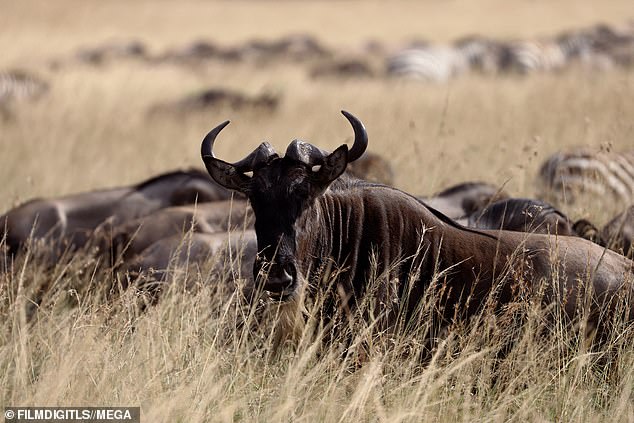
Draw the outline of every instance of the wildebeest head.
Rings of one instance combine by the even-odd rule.
[[[223,186],[243,193],[248,197],[254,212],[259,255],[254,264],[254,277],[264,278],[264,289],[285,299],[294,292],[298,284],[296,232],[295,224],[302,214],[327,187],[344,172],[348,163],[360,158],[367,148],[367,133],[362,123],[350,113],[341,111],[352,125],[355,135],[354,143],[349,152],[347,145],[342,145],[332,153],[328,153],[304,141],[295,140],[290,143],[284,156],[280,157],[266,141],[241,161],[232,164],[213,157],[213,144],[217,135],[230,121],[225,122],[214,129],[203,140],[201,153],[207,169],[214,180]]]

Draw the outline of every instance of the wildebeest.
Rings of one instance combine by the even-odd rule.
[[[610,248],[625,255],[630,258],[634,258],[634,206],[631,206],[609,221],[600,231],[600,237],[604,244]]]
[[[438,291],[438,315],[444,322],[473,315],[491,298],[498,306],[518,299],[518,292],[543,289],[546,302],[555,302],[569,317],[577,316],[579,302],[587,295],[592,299],[590,321],[597,324],[599,313],[608,312],[617,302],[620,293],[632,294],[633,262],[581,238],[529,234],[507,231],[479,231],[462,227],[412,196],[393,188],[365,182],[342,176],[348,164],[362,156],[369,141],[363,124],[351,114],[342,112],[354,128],[355,140],[350,150],[344,144],[330,154],[304,141],[295,140],[289,144],[284,156],[278,155],[269,143],[264,143],[239,162],[229,163],[213,156],[213,144],[218,134],[230,121],[225,122],[210,131],[202,142],[201,155],[210,174],[220,185],[246,194],[254,211],[258,253],[254,266],[254,275],[272,296],[288,304],[315,290],[324,290],[321,270],[335,268],[332,295],[339,298],[341,309],[353,309],[363,296],[372,295],[376,301],[375,314],[387,325],[394,324],[396,316],[412,316],[428,289]],[[368,293],[372,273],[379,276],[377,289]]]
[[[421,201],[451,218],[465,224],[468,217],[483,209],[494,202],[503,199],[509,198],[508,194],[500,188],[490,184],[482,182],[465,182],[450,187],[430,197],[418,197]]]
[[[147,49],[143,42],[135,39],[130,41],[114,42],[108,43],[95,47],[86,47],[78,50],[75,56],[78,61],[96,66],[110,60],[125,59],[148,59]]]
[[[251,96],[232,89],[220,88],[215,87],[203,90],[200,92],[185,96],[184,98],[157,104],[150,107],[147,113],[148,117],[162,117],[166,115],[173,115],[177,117],[186,117],[193,113],[199,113],[220,108],[228,108],[232,110],[246,110],[256,112],[269,113],[276,110],[280,102],[280,97],[269,93],[264,93],[255,96]]]
[[[127,221],[113,228],[111,232],[103,234],[104,240],[115,261],[128,259],[140,253],[154,243],[162,239],[182,235],[190,230],[195,233],[212,233],[243,228],[252,226],[247,217],[247,203],[243,200],[224,200],[193,205],[163,208],[143,217]]]
[[[319,78],[330,77],[350,79],[366,79],[376,76],[376,72],[368,61],[358,58],[348,58],[334,60],[317,64],[309,71],[311,78]]]
[[[240,270],[233,276],[252,281],[253,265],[257,250],[256,236],[253,230],[243,231],[223,231],[211,233],[192,233],[175,235],[156,241],[125,263],[122,270],[128,273],[133,278],[139,274],[147,276],[156,281],[164,281],[169,268],[181,268],[188,265],[200,265],[214,257],[214,268],[224,273],[231,269]]]
[[[61,249],[70,249],[79,248],[85,245],[97,227],[105,223],[115,226],[165,207],[211,201],[224,200],[231,197],[231,193],[211,180],[208,175],[198,170],[192,170],[170,172],[152,178],[133,186],[101,190],[65,196],[60,198],[31,200],[9,211],[0,218],[0,230],[6,233],[7,246],[11,255],[17,253],[30,239],[34,241],[44,240],[59,242],[51,252],[50,260],[55,260]]]
[[[158,62],[170,62],[180,64],[186,63],[191,64],[213,59],[220,60],[224,62],[235,62],[243,60],[243,54],[240,47],[223,47],[215,44],[208,40],[195,40],[187,45],[167,51],[155,59]]]
[[[512,198],[495,202],[481,210],[470,215],[468,219],[468,226],[481,229],[507,230],[523,232],[527,232],[568,236],[577,236],[569,218],[551,205],[542,201],[524,198]]]
[[[591,222],[587,219],[579,219],[573,223],[572,228],[577,235],[578,236],[591,241],[599,245],[604,246],[603,242],[601,241],[599,229]]]
[[[347,169],[348,173],[357,178],[371,182],[380,183],[386,185],[393,185],[395,176],[393,169],[389,162],[379,154],[368,152],[365,155],[350,165]]]

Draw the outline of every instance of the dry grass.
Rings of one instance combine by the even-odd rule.
[[[321,326],[315,316],[320,315],[322,296],[307,304],[304,326],[294,344],[277,345],[278,316],[283,312],[275,303],[264,309],[261,301],[250,307],[234,290],[232,281],[207,277],[207,267],[192,266],[173,275],[157,306],[146,306],[148,299],[130,290],[117,295],[116,278],[86,257],[78,254],[69,265],[44,275],[32,258],[19,262],[16,273],[4,275],[0,313],[3,319],[0,353],[1,403],[27,405],[89,405],[102,404],[141,405],[144,421],[386,421],[393,422],[448,421],[631,421],[634,417],[634,361],[632,328],[616,321],[613,335],[601,349],[589,349],[579,329],[542,311],[538,295],[507,307],[504,314],[485,313],[466,325],[455,325],[430,354],[424,341],[433,330],[430,307],[424,306],[411,325],[401,324],[397,330],[385,331],[364,316],[371,314],[372,301],[362,305],[351,320],[340,321],[335,332]],[[42,295],[36,292],[48,280],[54,281]],[[39,298],[39,308],[35,314],[31,298]],[[321,340],[324,336],[331,341],[325,345]],[[183,286],[195,284],[189,292]]]
[[[634,74],[627,72],[596,74],[573,72],[520,79],[464,78],[443,86],[382,80],[341,83],[333,80],[310,81],[302,65],[230,66],[217,63],[198,70],[166,64],[155,67],[135,62],[113,63],[100,68],[77,65],[56,73],[39,67],[47,58],[67,56],[78,46],[95,44],[111,38],[141,37],[156,51],[201,37],[232,43],[258,35],[269,37],[309,30],[333,46],[350,49],[369,37],[395,42],[417,35],[442,41],[473,32],[496,36],[533,36],[601,21],[620,23],[632,14],[630,0],[605,3],[571,1],[341,2],[82,2],[0,1],[0,68],[26,66],[52,81],[52,93],[38,103],[20,105],[16,121],[0,123],[0,211],[34,196],[52,196],[93,188],[126,184],[175,167],[200,166],[199,143],[206,131],[227,118],[234,120],[218,141],[218,155],[229,160],[240,158],[265,138],[282,150],[292,138],[303,138],[329,150],[351,139],[351,129],[337,111],[347,109],[367,123],[371,149],[386,156],[397,169],[397,186],[410,192],[426,194],[463,180],[482,180],[503,185],[514,195],[533,195],[535,170],[548,154],[569,145],[617,148],[631,147],[634,136]],[[409,332],[382,336],[361,354],[334,347],[322,351],[320,342],[307,335],[296,349],[287,348],[273,355],[271,322],[253,330],[248,308],[203,272],[180,273],[159,304],[140,313],[141,300],[130,291],[113,299],[107,293],[117,280],[88,258],[78,255],[71,264],[46,271],[31,261],[0,278],[0,403],[10,405],[93,405],[104,404],[141,405],[144,421],[505,421],[634,421],[634,352],[627,332],[609,343],[620,354],[609,357],[588,351],[575,333],[556,327],[548,337],[536,336],[543,317],[528,305],[523,309],[527,322],[507,360],[496,368],[495,355],[505,336],[492,319],[470,328],[458,328],[425,367],[420,364],[417,340],[429,328],[423,323]],[[147,121],[144,114],[149,105],[209,86],[236,87],[253,94],[268,90],[282,94],[281,110],[271,115],[219,110],[185,119]],[[592,204],[565,211],[575,217],[588,216],[599,222],[609,219],[605,204]],[[352,344],[367,345],[366,324],[359,320],[354,328]],[[204,285],[193,295],[182,290],[183,278]],[[42,298],[40,309],[32,316],[34,295]],[[40,286],[48,286],[45,294],[36,294]],[[236,322],[248,322],[236,330]]]

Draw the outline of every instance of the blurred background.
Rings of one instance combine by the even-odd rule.
[[[218,140],[217,155],[227,160],[238,160],[266,139],[282,152],[293,138],[303,139],[330,150],[352,139],[351,129],[338,111],[347,109],[364,121],[370,136],[370,150],[385,157],[395,169],[395,186],[416,194],[430,194],[459,181],[476,180],[503,186],[513,195],[534,195],[537,168],[550,153],[573,146],[586,146],[597,151],[633,148],[634,136],[634,8],[631,0],[589,1],[568,0],[338,1],[139,1],[0,0],[0,192],[1,211],[27,199],[132,183],[163,171],[202,165],[199,155],[200,141],[209,129],[228,118],[233,121]],[[591,209],[567,211],[574,217],[593,213]]]

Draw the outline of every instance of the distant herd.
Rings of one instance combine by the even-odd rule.
[[[132,61],[151,66],[180,66],[196,70],[203,69],[210,64],[233,66],[239,63],[250,64],[258,68],[272,64],[293,64],[304,67],[309,79],[326,78],[344,80],[376,78],[405,78],[436,83],[443,83],[465,74],[500,75],[523,75],[544,72],[560,72],[570,68],[579,68],[591,71],[606,71],[622,68],[628,69],[634,67],[634,22],[621,25],[598,24],[590,27],[564,31],[549,37],[517,40],[499,40],[477,35],[467,36],[445,44],[434,43],[423,40],[412,40],[404,46],[390,46],[377,41],[369,41],[358,48],[330,48],[308,34],[291,35],[274,40],[251,40],[234,46],[223,46],[207,40],[201,40],[153,54],[147,45],[140,41],[120,41],[80,49],[68,57],[48,58],[39,68],[54,73],[76,65],[99,66],[112,66],[121,61]],[[227,108],[233,110],[251,110],[268,113],[276,110],[282,100],[283,92],[248,93],[218,85],[202,87],[199,91],[149,106],[148,117],[173,115],[179,117],[213,108]],[[11,104],[22,100],[39,98],[47,92],[52,81],[26,70],[8,70],[0,70],[0,120],[9,120],[13,113]]]
[[[10,272],[14,262],[28,250],[49,266],[68,259],[81,250],[99,257],[102,264],[120,273],[131,283],[153,281],[152,288],[158,296],[162,283],[170,283],[172,270],[184,265],[215,263],[209,271],[222,273],[223,280],[246,280],[249,289],[262,288],[271,300],[292,305],[319,291],[332,297],[323,315],[332,317],[340,308],[353,309],[363,297],[376,300],[375,317],[387,328],[398,318],[414,316],[420,301],[431,291],[438,293],[437,328],[475,313],[491,300],[497,309],[521,297],[520,293],[544,287],[544,301],[559,301],[566,316],[576,317],[585,299],[590,299],[589,320],[600,335],[606,331],[604,316],[617,312],[619,301],[629,301],[634,293],[634,264],[631,260],[634,231],[634,154],[592,155],[585,152],[561,153],[545,161],[538,178],[550,197],[572,201],[589,187],[596,193],[600,185],[607,201],[623,200],[625,211],[599,230],[586,220],[573,222],[546,201],[513,198],[493,184],[466,182],[431,196],[412,195],[391,186],[393,174],[387,160],[366,151],[370,140],[364,126],[356,116],[343,111],[354,132],[354,143],[327,152],[305,141],[293,140],[281,155],[269,143],[261,143],[250,155],[233,164],[215,156],[213,146],[228,120],[210,131],[202,140],[201,155],[207,170],[176,171],[156,176],[133,186],[102,190],[49,199],[33,199],[1,215],[5,251],[1,267]],[[634,306],[624,315],[628,321],[634,318]]]

